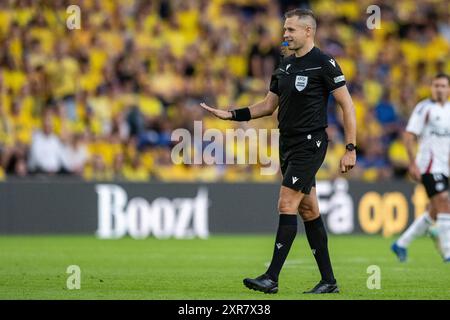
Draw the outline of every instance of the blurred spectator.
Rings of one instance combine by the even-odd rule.
[[[30,149],[29,160],[28,166],[31,172],[35,173],[56,174],[62,169],[62,160],[63,148],[60,140],[53,132],[52,121],[50,113],[46,113],[43,119],[43,128],[34,132]]]
[[[262,40],[254,45],[251,49],[249,58],[251,67],[249,75],[252,77],[267,79],[266,78],[270,77],[279,59],[280,55],[279,51],[275,48],[271,40],[269,33],[263,28],[258,31],[258,38]]]
[[[124,155],[121,153],[119,153],[115,155],[113,165],[112,172],[113,170],[113,178],[116,180],[120,181],[125,180],[124,171],[124,166],[125,162],[124,159]]]
[[[139,156],[135,156],[132,160],[130,165],[125,166],[123,169],[123,177],[127,180],[135,182],[147,182],[150,178],[149,172],[147,170],[142,164]]]
[[[15,164],[15,169],[14,171],[15,177],[22,178],[26,177],[28,173],[27,164],[24,158],[21,158],[17,160]]]
[[[363,155],[358,156],[356,170],[356,175],[366,181],[371,181],[371,182],[382,179],[386,179],[391,177],[391,170],[383,149],[383,146],[380,140],[376,138],[370,138],[367,142]]]
[[[375,116],[378,121],[383,128],[383,143],[390,144],[401,132],[402,128],[402,124],[397,114],[396,108],[392,103],[389,96],[389,90],[385,89],[383,96],[374,109]]]
[[[69,173],[75,174],[81,176],[83,172],[84,167],[89,157],[87,148],[83,142],[83,138],[80,134],[76,134],[69,137],[68,142],[63,144],[61,153],[62,161],[62,166],[65,171]]]

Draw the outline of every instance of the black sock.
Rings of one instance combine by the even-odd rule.
[[[304,222],[305,230],[310,247],[312,251],[321,274],[322,280],[328,283],[335,283],[336,281],[334,277],[328,250],[327,241],[328,241],[326,229],[325,228],[321,217],[320,215],[317,219],[309,221]]]
[[[269,275],[272,280],[278,281],[278,276],[289,252],[291,246],[294,240],[297,233],[297,215],[281,214],[279,216],[279,224],[277,232],[273,255],[271,263],[266,273]]]

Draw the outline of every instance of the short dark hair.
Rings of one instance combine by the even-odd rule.
[[[432,80],[433,81],[435,80],[444,78],[447,79],[447,80],[450,85],[450,76],[448,74],[444,73],[439,73],[435,75]]]
[[[284,16],[286,17],[284,18],[289,18],[294,16],[298,16],[299,18],[308,17],[312,18],[314,21],[315,22],[316,22],[316,18],[312,10],[308,9],[298,8],[297,9],[293,9],[289,11],[286,12]]]

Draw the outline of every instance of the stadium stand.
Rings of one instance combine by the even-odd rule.
[[[410,0],[390,2],[370,0],[298,1],[242,0],[190,0],[152,1],[124,0],[45,1],[0,1],[0,180],[53,176],[69,176],[87,180],[166,181],[252,181],[256,182],[277,181],[278,175],[261,176],[258,165],[175,165],[171,158],[171,132],[179,127],[193,131],[194,120],[203,120],[204,129],[251,128],[277,128],[276,115],[246,123],[221,121],[206,115],[198,105],[202,101],[224,108],[249,105],[265,96],[272,71],[279,61],[283,12],[294,5],[311,8],[316,14],[320,25],[317,46],[337,59],[345,74],[355,105],[359,127],[358,136],[359,155],[357,165],[350,178],[374,181],[396,178],[406,179],[407,155],[401,141],[401,133],[407,118],[416,103],[427,96],[430,78],[437,72],[450,73],[450,13],[448,1]],[[344,149],[340,114],[330,98],[328,131],[331,142],[326,160],[318,175],[318,179],[330,179],[339,176],[338,160]],[[67,7],[74,2],[81,7],[81,29],[69,30],[66,25]],[[366,7],[377,3],[381,9],[381,29],[368,30]],[[235,145],[237,152],[246,152],[246,146]]]

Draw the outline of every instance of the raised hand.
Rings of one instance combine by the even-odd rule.
[[[232,119],[232,115],[231,111],[226,111],[211,107],[204,103],[200,103],[200,106],[204,109],[208,111],[218,118],[225,120],[230,120]]]

